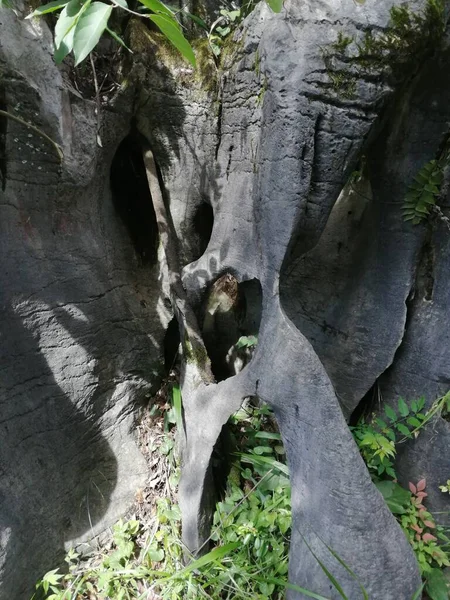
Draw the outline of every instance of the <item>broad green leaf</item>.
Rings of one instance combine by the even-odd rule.
[[[283,1],[285,0],[266,0],[267,3],[270,8],[276,13],[280,13],[283,7]]]
[[[71,0],[66,5],[62,11],[55,26],[55,35],[54,42],[56,47],[59,47],[62,40],[75,25],[79,14],[83,8],[83,4],[82,0]]]
[[[400,485],[393,481],[380,481],[375,483],[375,485],[382,495],[387,505],[394,514],[404,514],[406,511],[410,503],[411,495],[409,491],[401,487]]]
[[[449,592],[447,587],[446,580],[441,569],[432,569],[430,573],[427,575],[425,589],[431,600],[448,600],[449,596]]]
[[[73,44],[75,29],[79,19],[85,10],[89,7],[91,0],[87,0],[84,4],[81,0],[71,0],[67,6],[63,10],[60,14],[55,29],[55,50],[54,57],[56,64],[60,64],[65,57],[73,50]]]
[[[192,48],[178,27],[175,20],[162,15],[149,15],[149,19],[153,21],[167,38],[195,68],[196,62],[194,52]]]
[[[118,5],[123,8],[127,9],[128,8],[128,4],[127,4],[126,0],[114,0],[114,2],[113,3]]]
[[[41,6],[36,9],[25,18],[29,19],[36,16],[40,16],[49,13],[54,12],[67,5],[69,0],[64,1],[56,0]]]
[[[113,8],[112,6],[101,2],[93,2],[83,13],[79,19],[75,31],[73,45],[73,50],[75,58],[75,66],[84,60],[97,44],[102,34],[105,30]]]
[[[173,13],[168,7],[158,0],[139,0],[144,6],[152,11],[152,12],[165,14],[172,18],[173,18]]]
[[[403,398],[400,398],[398,401],[398,409],[401,416],[404,417],[408,416],[409,412],[409,408]]]

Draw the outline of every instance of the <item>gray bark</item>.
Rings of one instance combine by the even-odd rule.
[[[449,96],[447,51],[416,67],[409,81],[394,81],[386,68],[368,74],[343,64],[352,76],[356,93],[348,97],[332,85],[322,51],[335,42],[340,31],[360,39],[366,29],[382,31],[388,26],[390,3],[301,2],[286,0],[283,12],[276,16],[261,2],[236,34],[234,50],[219,73],[208,59],[197,73],[150,42],[135,55],[129,79],[132,91],[103,113],[102,148],[97,147],[94,103],[77,98],[50,58],[50,34],[45,25],[21,21],[10,12],[0,11],[0,100],[7,109],[33,121],[63,147],[65,159],[61,166],[50,148],[14,121],[6,121],[0,240],[4,265],[1,290],[2,395],[0,463],[1,597],[12,598],[52,565],[63,544],[103,530],[123,510],[146,475],[131,432],[134,404],[156,384],[163,336],[170,315],[163,300],[170,298],[183,329],[184,313],[176,303],[181,296],[198,312],[210,284],[227,271],[241,282],[259,280],[263,296],[258,346],[251,362],[241,373],[216,384],[186,349],[182,378],[185,431],[180,499],[184,542],[195,553],[208,536],[214,500],[209,461],[223,425],[246,397],[253,395],[273,405],[286,448],[291,473],[293,518],[289,580],[333,599],[337,597],[305,541],[331,570],[351,600],[362,598],[359,585],[326,548],[331,547],[353,570],[373,600],[410,600],[421,582],[410,546],[370,479],[345,421],[375,384],[386,401],[425,395],[429,404],[446,389],[449,378],[446,270],[449,238],[442,223],[414,227],[402,221],[401,206],[407,185],[423,164],[435,155],[447,131]],[[170,249],[161,235],[167,258],[161,265],[141,265],[112,204],[108,180],[112,158],[134,112],[138,129],[149,142],[162,176],[164,201],[177,239],[185,293],[171,277]],[[448,501],[435,489],[448,478],[448,423],[441,419],[430,433],[403,449],[399,467],[404,481],[427,476],[433,505],[448,511]],[[204,205],[212,206],[214,219],[211,238],[196,226]],[[368,164],[361,182],[345,186],[363,152]],[[34,52],[21,54],[24,39]],[[88,490],[101,490],[95,501]]]
[[[2,120],[4,165],[0,198],[0,251],[2,259],[0,285],[0,599],[22,600],[30,596],[35,581],[61,561],[65,544],[78,544],[105,530],[125,512],[147,477],[146,465],[135,441],[136,404],[154,391],[161,365],[162,342],[169,317],[158,282],[158,265],[145,266],[138,257],[111,201],[109,170],[116,147],[128,130],[130,115],[122,106],[121,112],[103,112],[103,150],[96,145],[95,102],[84,101],[69,90],[51,56],[51,35],[44,22],[24,21],[6,9],[0,11],[0,86],[3,108],[41,128],[63,148],[65,158],[61,165],[51,144],[12,119]]]

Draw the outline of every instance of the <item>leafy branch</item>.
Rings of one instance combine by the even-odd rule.
[[[174,12],[159,0],[139,0],[145,9],[149,10],[149,13],[142,13],[131,11],[128,7],[126,0],[112,0],[111,4],[103,2],[88,0],[55,0],[34,10],[27,18],[39,17],[51,13],[60,11],[56,25],[54,35],[55,51],[54,55],[56,63],[60,64],[68,54],[73,53],[76,65],[80,64],[96,46],[105,31],[111,35],[115,40],[124,45],[124,41],[107,26],[113,10],[122,9],[142,18],[146,18],[153,22],[182,55],[186,59],[194,66],[196,64],[194,52],[191,46],[184,36],[179,23]]]

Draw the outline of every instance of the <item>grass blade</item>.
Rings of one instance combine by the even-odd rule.
[[[368,594],[362,583],[360,581],[358,577],[354,572],[345,562],[323,539],[318,536],[321,541],[326,547],[333,556],[344,568],[351,576],[352,578],[356,580],[360,587],[364,600],[369,600]]]
[[[323,596],[310,591],[300,586],[275,578],[264,578],[254,577],[255,580],[264,583],[272,583],[300,593],[315,600],[331,600]]]
[[[306,540],[306,538],[301,534],[304,542],[311,553],[327,577],[332,584],[341,596],[342,600],[349,600],[342,588],[336,579],[319,558],[314,552]]]

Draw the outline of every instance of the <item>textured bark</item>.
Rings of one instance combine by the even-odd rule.
[[[402,221],[401,207],[407,185],[423,164],[435,156],[445,135],[449,115],[448,52],[416,65],[409,80],[392,79],[388,67],[368,74],[343,62],[338,68],[351,74],[355,93],[348,98],[333,83],[323,55],[341,32],[360,38],[367,29],[381,32],[388,26],[391,3],[300,2],[287,0],[282,14],[276,16],[261,2],[239,30],[221,71],[206,57],[196,73],[144,32],[138,21],[129,23],[130,43],[135,52],[130,77],[133,93],[103,112],[103,149],[96,146],[94,103],[77,98],[50,59],[50,34],[44,23],[24,22],[10,12],[0,10],[0,107],[30,119],[64,148],[62,166],[50,147],[13,121],[0,119],[0,138],[3,142],[0,242],[4,264],[0,293],[2,346],[0,479],[0,598],[14,598],[52,563],[64,543],[101,530],[122,511],[145,474],[131,432],[133,403],[154,386],[171,302],[180,326],[184,355],[182,378],[184,413],[183,468],[180,492],[184,542],[195,553],[208,536],[214,502],[210,458],[223,426],[246,396],[257,396],[274,407],[286,448],[291,473],[293,518],[289,580],[333,599],[337,597],[307,544],[333,573],[351,600],[362,598],[360,586],[326,548],[331,547],[355,572],[373,600],[410,600],[420,583],[417,565],[406,539],[370,479],[345,421],[375,384],[386,400],[425,395],[429,404],[448,387],[449,373],[447,256],[450,236],[440,222],[414,227]],[[240,374],[214,384],[193,311],[199,312],[209,286],[227,271],[241,282],[260,282],[263,298],[258,345],[251,363]],[[118,144],[127,133],[131,115],[152,149],[144,153],[160,234],[160,266],[140,263],[110,200],[109,169]],[[436,486],[448,479],[448,423],[441,419],[431,431],[403,449],[399,467],[404,480],[427,476],[433,506],[450,508]],[[363,152],[367,163],[361,182],[345,185]],[[33,59],[20,53],[24,39],[31,45]],[[213,231],[208,231],[206,215],[214,213]],[[91,485],[102,492],[95,501],[90,496]]]
[[[27,599],[36,580],[61,561],[65,543],[75,544],[102,531],[124,513],[147,478],[145,462],[135,443],[136,402],[150,395],[158,381],[163,337],[170,315],[164,305],[158,280],[158,265],[144,265],[135,252],[127,232],[114,207],[109,186],[109,168],[118,143],[128,131],[130,115],[122,105],[120,112],[103,112],[102,148],[97,147],[95,105],[71,93],[52,59],[51,35],[44,22],[24,21],[9,10],[0,10],[0,93],[2,108],[33,123],[63,147],[64,159],[61,164],[51,144],[12,119],[1,119],[3,168],[0,195],[0,251],[2,259],[0,287],[0,599]]]

